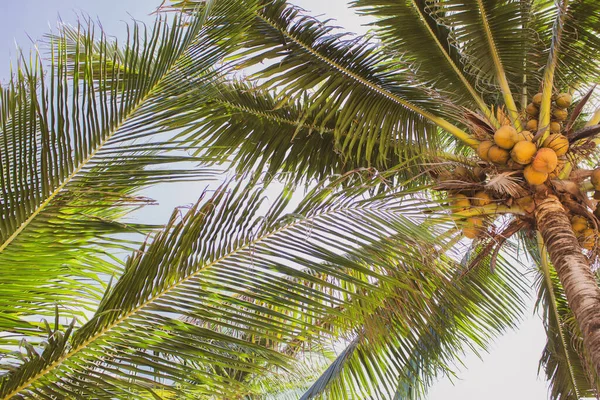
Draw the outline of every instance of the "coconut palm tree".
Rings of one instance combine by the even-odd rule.
[[[596,147],[600,113],[594,110],[594,85],[600,74],[600,4],[590,0],[354,0],[352,7],[375,18],[372,36],[355,37],[281,0],[189,0],[162,5],[153,28],[132,24],[125,44],[110,39],[93,23],[61,27],[58,34],[46,37],[46,51],[21,59],[10,81],[0,89],[1,220],[0,225],[0,348],[2,352],[1,398],[217,398],[240,399],[296,398],[419,398],[436,377],[449,372],[464,349],[484,350],[494,338],[516,325],[524,313],[524,296],[535,295],[548,338],[540,363],[551,386],[552,400],[597,396],[600,371],[600,292],[597,279],[600,176]],[[141,191],[151,185],[213,179],[227,169],[235,174],[216,190],[203,192],[195,205],[176,210],[164,227],[131,222],[130,213],[152,203]],[[534,289],[521,275],[521,262],[536,276]]]

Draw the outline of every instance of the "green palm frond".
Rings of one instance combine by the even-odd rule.
[[[322,398],[422,399],[428,387],[443,374],[453,374],[454,364],[467,346],[477,351],[488,348],[489,342],[480,338],[495,338],[513,327],[526,311],[523,299],[526,295],[527,283],[514,266],[519,263],[515,258],[508,256],[499,260],[500,267],[495,273],[490,271],[490,256],[470,268],[448,259],[438,264],[443,275],[437,286],[430,289],[430,301],[421,305],[411,302],[409,307],[401,304],[406,301],[399,292],[397,298],[391,297],[386,301],[386,306],[376,312],[376,316],[364,327],[382,325],[387,327],[382,341],[371,340],[363,334],[358,335],[305,394],[303,399]]]
[[[190,391],[207,395],[241,392],[244,383],[235,378],[237,373],[265,373],[264,365],[284,366],[290,362],[280,348],[302,337],[305,342],[326,333],[315,321],[326,320],[338,326],[356,325],[407,277],[394,273],[398,263],[408,263],[426,277],[427,266],[415,260],[421,242],[430,246],[435,240],[414,219],[430,204],[410,200],[409,193],[392,193],[375,197],[367,195],[368,187],[335,193],[329,188],[314,192],[290,214],[282,214],[291,197],[285,195],[275,202],[266,215],[258,215],[264,192],[248,187],[219,190],[211,200],[197,205],[177,222],[177,210],[167,228],[130,257],[119,281],[108,290],[93,318],[76,332],[64,352],[51,359],[30,358],[22,367],[4,377],[1,394],[5,397],[18,394],[25,396],[65,396],[71,393],[89,394],[104,391],[118,397],[146,390],[170,389],[182,397]],[[360,308],[345,315],[339,308],[359,301]],[[186,323],[187,317],[203,323]],[[417,299],[423,296],[417,291],[414,295]]]
[[[465,67],[459,48],[451,42],[451,32],[449,28],[439,23],[433,15],[427,2],[423,0],[393,1],[378,0],[359,0],[352,3],[363,14],[378,18],[374,24],[378,27],[377,36],[382,42],[387,53],[395,52],[405,60],[416,64],[414,68],[419,71],[415,75],[420,79],[431,79],[437,91],[445,91],[445,94],[453,104],[471,108],[479,108],[490,120],[495,121],[495,117],[475,87],[475,77]]]
[[[48,38],[50,64],[46,72],[40,54],[29,64],[23,58],[12,79],[0,92],[0,157],[2,161],[1,183],[0,268],[2,275],[0,286],[0,329],[15,335],[3,337],[0,343],[3,352],[12,351],[22,336],[44,336],[39,317],[54,317],[57,301],[63,318],[77,317],[79,326],[96,307],[111,276],[119,276],[123,266],[117,254],[126,254],[138,247],[143,236],[116,239],[115,234],[128,233],[145,235],[153,227],[119,221],[130,211],[152,201],[136,194],[140,188],[157,183],[213,178],[215,171],[195,166],[207,158],[185,154],[167,130],[174,130],[175,118],[166,122],[161,115],[161,101],[182,75],[204,75],[208,81],[219,71],[214,68],[229,51],[233,51],[243,21],[227,30],[219,29],[220,19],[201,15],[188,17],[176,16],[169,22],[167,17],[159,16],[151,32],[133,24],[127,44],[121,49],[94,26],[62,27],[59,34]],[[232,10],[231,3],[221,2],[215,10],[222,14]]]
[[[259,2],[264,6],[257,11],[253,29],[249,30],[244,43],[248,50],[237,55],[240,68],[247,67],[254,71],[253,76],[264,88],[276,88],[283,103],[291,99],[300,99],[308,93],[311,111],[316,111],[317,123],[323,125],[330,117],[326,112],[340,112],[341,120],[334,131],[344,153],[361,157],[363,153],[369,156],[375,145],[385,155],[390,141],[400,140],[420,147],[435,147],[437,134],[436,125],[468,144],[474,145],[478,142],[461,129],[442,117],[448,115],[456,117],[456,109],[445,105],[434,92],[421,85],[406,62],[392,62],[370,39],[338,33],[334,26],[305,15],[297,8],[289,5],[283,0]],[[183,1],[170,6],[179,9],[192,8],[197,1]]]
[[[242,175],[265,170],[268,177],[297,183],[336,177],[351,171],[369,167],[378,170],[384,170],[401,165],[396,175],[389,174],[391,184],[395,181],[411,180],[421,183],[425,180],[418,178],[428,160],[418,150],[399,141],[394,142],[385,147],[387,154],[383,156],[377,143],[369,155],[363,153],[360,158],[345,156],[336,145],[335,127],[342,117],[334,110],[326,113],[328,119],[325,125],[318,125],[309,100],[279,103],[277,95],[241,81],[225,81],[216,83],[212,87],[191,81],[189,86],[180,85],[181,93],[166,101],[165,107],[185,115],[189,122],[177,137],[198,149],[196,154],[208,159],[222,160],[225,155],[230,162],[227,167]]]

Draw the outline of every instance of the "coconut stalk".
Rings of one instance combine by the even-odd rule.
[[[548,253],[564,289],[567,300],[581,331],[586,355],[594,370],[596,377],[600,376],[600,289],[592,272],[587,258],[583,254],[580,246],[572,228],[566,211],[557,197],[553,195],[549,195],[536,204],[535,217],[538,230],[542,236],[547,247]]]

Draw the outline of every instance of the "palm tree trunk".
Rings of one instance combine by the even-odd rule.
[[[577,321],[583,337],[584,348],[596,372],[596,377],[600,377],[600,289],[590,267],[588,260],[583,254],[571,226],[568,215],[557,197],[550,195],[536,205],[535,215],[537,227],[545,242],[549,255],[564,289],[568,303]]]

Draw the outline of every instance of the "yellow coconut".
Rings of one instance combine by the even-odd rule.
[[[566,164],[566,159],[563,155],[562,157],[558,157],[557,166],[550,174],[549,172],[549,179],[557,179],[564,168]]]
[[[584,217],[580,215],[573,215],[575,216],[571,217],[571,222],[572,228],[575,233],[579,232],[583,232],[584,230],[588,228],[588,220]]]
[[[524,176],[527,182],[531,185],[538,185],[543,184],[547,179],[549,174],[545,173],[539,172],[533,169],[531,165],[528,165],[524,170]]]
[[[595,232],[592,228],[588,228],[581,232],[581,233],[578,239],[581,245],[584,249],[591,250],[594,248],[595,242]]]
[[[562,129],[562,127],[561,123],[556,121],[552,121],[549,127],[551,132],[554,133],[560,133]]]
[[[505,125],[497,130],[494,135],[494,141],[496,145],[504,149],[511,149],[517,141],[517,131],[513,127],[509,125]]]
[[[451,205],[455,210],[456,211],[462,211],[467,209],[471,207],[471,204],[468,197],[466,195],[462,194],[456,194],[451,200],[450,206]]]
[[[494,145],[489,148],[489,150],[487,156],[490,161],[498,164],[505,165],[509,159],[510,155],[509,151],[499,147],[495,145]]]
[[[555,104],[559,107],[564,108],[566,108],[570,106],[572,101],[572,97],[570,94],[566,93],[560,93],[556,96],[555,100]]]
[[[564,121],[566,120],[568,116],[568,111],[565,109],[561,108],[557,108],[552,111],[552,116],[558,121]]]
[[[532,97],[532,103],[538,106],[541,104],[542,100],[543,93],[538,93]]]
[[[530,119],[526,124],[526,129],[530,131],[537,131],[538,127],[538,120],[536,119]]]
[[[534,136],[532,132],[525,130],[517,133],[517,142],[522,141],[532,141]]]
[[[535,209],[535,204],[533,198],[530,196],[527,196],[516,199],[516,204],[524,210],[530,213],[534,211]]]
[[[566,154],[569,148],[569,141],[564,135],[560,134],[550,134],[546,139],[543,144],[544,147],[551,148],[555,152],[557,156],[561,156]]]
[[[537,116],[539,113],[539,109],[535,104],[531,103],[527,105],[525,110],[528,115],[533,116]]]
[[[463,228],[463,235],[470,239],[474,239],[481,233],[483,229],[484,223],[483,219],[476,217],[471,217],[466,220],[465,226]]]
[[[556,154],[553,149],[547,148],[540,148],[535,155],[531,165],[533,169],[539,172],[547,174],[553,171],[556,167],[558,163],[558,159]]]
[[[489,149],[495,144],[491,141],[483,141],[481,142],[480,142],[477,148],[477,152],[479,157],[483,160],[486,161],[490,161],[488,157],[488,153]]]
[[[463,180],[468,178],[469,176],[469,172],[467,168],[461,165],[459,165],[454,169],[454,173],[453,174],[456,180]]]
[[[519,164],[525,165],[530,164],[537,150],[535,143],[528,141],[519,141],[513,148],[511,152],[511,156],[512,160]]]
[[[596,190],[600,190],[600,168],[593,171],[592,172],[591,177],[590,179],[593,186]]]
[[[492,197],[484,191],[480,191],[476,193],[475,194],[471,200],[474,206],[485,206],[491,203],[492,201]]]

